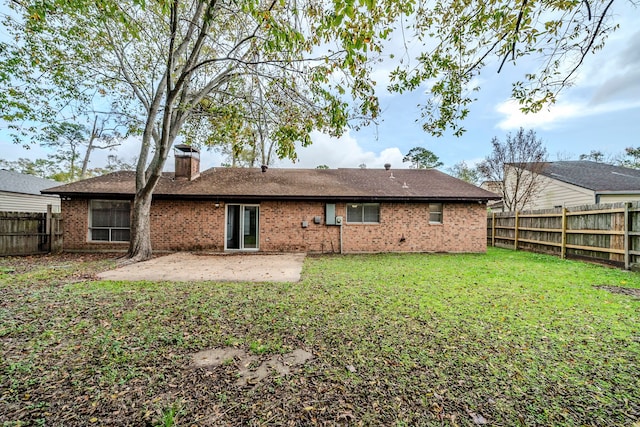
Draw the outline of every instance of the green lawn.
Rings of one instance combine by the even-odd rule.
[[[112,267],[113,261],[87,256],[0,258],[0,421],[5,425],[336,425],[434,426],[495,425],[640,426],[640,299],[594,286],[640,289],[640,274],[528,253],[490,248],[487,254],[465,255],[396,254],[307,257],[301,283],[126,283],[94,281],[91,274]],[[246,388],[236,385],[238,366],[234,360],[212,369],[192,368],[191,355],[200,350],[228,346],[240,348],[264,358],[302,348],[313,353],[314,358],[289,376],[274,375]]]

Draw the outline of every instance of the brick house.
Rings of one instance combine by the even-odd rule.
[[[176,151],[176,173],[164,173],[154,192],[151,210],[151,237],[153,249],[163,251],[190,250],[339,253],[376,252],[484,252],[486,248],[486,202],[498,198],[494,194],[435,170],[347,169],[326,169],[212,168],[200,173],[198,151],[186,146],[177,146]],[[43,193],[61,195],[64,224],[64,249],[70,251],[124,250],[128,249],[130,206],[135,190],[135,172],[117,172],[49,189]]]

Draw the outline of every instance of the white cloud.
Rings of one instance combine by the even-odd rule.
[[[320,165],[327,165],[331,168],[357,168],[361,164],[366,164],[368,168],[383,168],[385,163],[390,163],[393,168],[406,168],[407,164],[402,162],[403,155],[398,147],[389,147],[378,153],[364,150],[357,141],[348,132],[340,138],[333,138],[325,134],[315,132],[311,135],[313,143],[308,147],[298,148],[298,160],[294,165],[287,161],[280,161],[274,166],[281,167],[314,168]]]
[[[554,105],[537,113],[524,113],[520,110],[521,106],[517,101],[511,99],[497,105],[496,111],[505,116],[498,124],[497,127],[504,130],[517,129],[521,127],[526,128],[537,128],[548,129],[560,122],[584,114],[584,111],[580,105],[568,103]]]
[[[610,113],[614,112],[640,108],[640,100],[628,102],[622,101],[596,105],[583,101],[572,101],[560,102],[538,112],[526,114],[520,110],[520,104],[513,99],[497,104],[496,111],[505,116],[497,125],[498,128],[505,130],[517,129],[521,127],[526,128],[533,128],[547,130],[555,128],[561,123],[565,123],[570,120]]]

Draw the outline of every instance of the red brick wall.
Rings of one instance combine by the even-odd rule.
[[[211,250],[220,251],[224,250],[224,206],[216,208],[214,202],[203,202],[156,200],[152,203],[151,214],[152,246],[155,250]],[[126,251],[129,243],[89,242],[88,237],[89,216],[88,212],[89,200],[62,200],[62,211],[64,235],[64,249],[69,250],[119,250]]]
[[[477,203],[457,204],[443,203],[443,224],[429,224],[429,205],[418,203],[395,204],[383,203],[380,206],[380,224],[346,224],[343,228],[344,252],[486,252],[486,206]]]
[[[325,203],[319,202],[262,202],[260,206],[260,249],[264,251],[336,253],[340,253],[339,227],[325,225]],[[320,224],[314,224],[314,216],[320,216]],[[307,228],[302,227],[302,221],[307,221]],[[343,212],[336,212],[336,215],[343,215]]]
[[[63,234],[63,245],[64,249],[83,249],[87,246],[89,221],[88,216],[88,210],[89,200],[63,200],[61,202],[61,207]],[[110,249],[110,244],[105,244],[107,245],[97,249]],[[88,247],[86,249],[93,249]]]
[[[224,228],[225,212],[223,204],[216,208],[214,201],[183,201],[157,200],[152,202],[151,219],[152,245],[154,249],[163,250],[201,250],[224,251]]]
[[[346,222],[345,203],[336,203],[336,215],[344,217],[345,221],[342,230],[343,251],[347,253],[356,252],[484,252],[486,248],[486,206],[476,203],[443,205],[443,224],[429,224],[429,213],[428,204],[414,203],[380,203],[380,224],[350,224]],[[340,252],[340,226],[325,226],[325,202],[261,202],[260,206],[259,229],[260,250],[267,252]],[[223,202],[217,209],[213,201],[179,201],[157,200],[152,204],[151,223],[153,249],[159,250],[201,250],[224,251],[225,209]],[[112,243],[87,242],[88,218],[88,200],[68,200],[62,202],[62,212],[64,223],[64,247],[68,250],[127,250],[127,243]],[[316,216],[321,217],[320,224],[313,223]],[[303,221],[307,222],[307,227],[302,226]]]

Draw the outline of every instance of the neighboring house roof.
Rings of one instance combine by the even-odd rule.
[[[154,197],[159,198],[249,200],[271,199],[276,200],[327,200],[428,201],[486,201],[500,198],[494,194],[434,169],[423,170],[411,169],[385,170],[381,169],[281,169],[269,168],[265,173],[258,168],[212,168],[203,172],[194,180],[175,179],[173,173],[164,173],[154,192]],[[135,192],[135,172],[116,172],[104,176],[92,178],[48,189],[45,193],[67,196],[96,197],[132,197]]]
[[[550,178],[587,189],[591,190],[598,193],[617,193],[640,192],[640,170],[632,169],[608,164],[589,161],[557,161],[555,162],[547,162],[539,173]]]
[[[58,184],[60,182],[41,178],[31,175],[0,169],[0,191],[25,194],[41,195],[41,190],[46,189]]]

